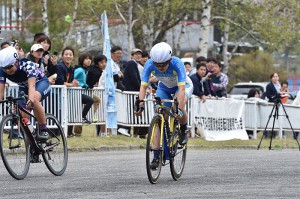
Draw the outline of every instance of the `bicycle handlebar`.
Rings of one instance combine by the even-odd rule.
[[[12,96],[8,96],[6,100],[4,100],[0,101],[0,103],[15,102],[19,100],[24,100],[26,102],[28,99],[28,95],[26,95],[22,90],[21,95],[21,97],[15,98]]]
[[[141,101],[142,102],[146,102],[149,101],[156,102],[160,105],[165,102],[174,103],[175,107],[175,113],[178,114],[178,103],[179,105],[177,98],[171,100],[169,99],[161,99],[160,97],[156,97],[153,99],[139,99],[139,97],[136,97],[135,108],[134,108],[136,113],[137,112],[141,109],[143,112],[144,108],[144,107],[139,105]]]

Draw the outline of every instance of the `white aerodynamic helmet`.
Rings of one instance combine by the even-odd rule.
[[[16,49],[14,47],[10,46],[5,48],[0,51],[0,67],[5,68],[7,66],[11,65],[15,63],[17,58],[18,58],[18,54]]]
[[[172,55],[172,49],[170,45],[164,42],[160,42],[153,46],[150,52],[150,56],[153,61],[157,63],[163,63],[171,59]]]

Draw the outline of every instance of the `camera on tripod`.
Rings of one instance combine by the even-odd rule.
[[[10,46],[14,47],[18,45],[19,41],[17,40],[13,40],[10,42]]]
[[[280,103],[282,98],[284,98],[284,95],[283,97],[281,93],[276,93],[275,95],[271,97],[274,101],[276,103]]]
[[[266,125],[264,129],[263,134],[258,145],[257,150],[259,150],[263,138],[266,137],[267,128],[271,118],[273,117],[273,122],[271,132],[271,137],[270,141],[269,150],[271,150],[272,146],[272,138],[275,137],[274,126],[275,128],[275,120],[278,120],[278,117],[281,116],[285,116],[288,121],[288,122],[293,133],[294,138],[296,141],[298,145],[299,151],[300,149],[300,145],[297,138],[295,137],[297,137],[293,128],[291,122],[283,104],[282,103],[281,99],[287,96],[289,94],[286,92],[284,93],[277,93],[273,96],[270,98],[273,100],[274,104],[270,114]],[[279,114],[279,110],[281,106],[284,113],[285,114]]]

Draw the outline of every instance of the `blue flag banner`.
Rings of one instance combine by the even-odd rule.
[[[102,25],[101,29],[104,42],[103,49],[103,54],[107,57],[106,76],[105,84],[106,104],[106,128],[117,128],[117,113],[116,106],[115,89],[112,71],[112,65],[111,54],[110,50],[111,50],[109,33],[108,28],[108,21],[106,13],[106,11],[105,10],[101,16]]]

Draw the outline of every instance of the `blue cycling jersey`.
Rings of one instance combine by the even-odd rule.
[[[141,83],[143,85],[148,86],[149,81],[151,74],[153,75],[159,80],[160,84],[164,84],[161,86],[168,88],[174,88],[178,86],[185,85],[187,80],[187,78],[184,65],[182,61],[177,57],[173,56],[168,68],[167,69],[164,73],[160,72],[155,66],[152,59],[149,59],[145,64],[144,69],[142,74]]]
[[[17,59],[18,61],[17,71],[12,75],[10,75],[4,72],[2,67],[1,69],[0,67],[0,84],[5,84],[6,80],[6,78],[18,84],[19,86],[26,87],[28,86],[28,79],[34,77],[36,78],[36,83],[41,80],[43,79],[44,75],[43,71],[37,67],[39,66],[35,64],[35,63],[27,59],[23,58],[24,59]]]

